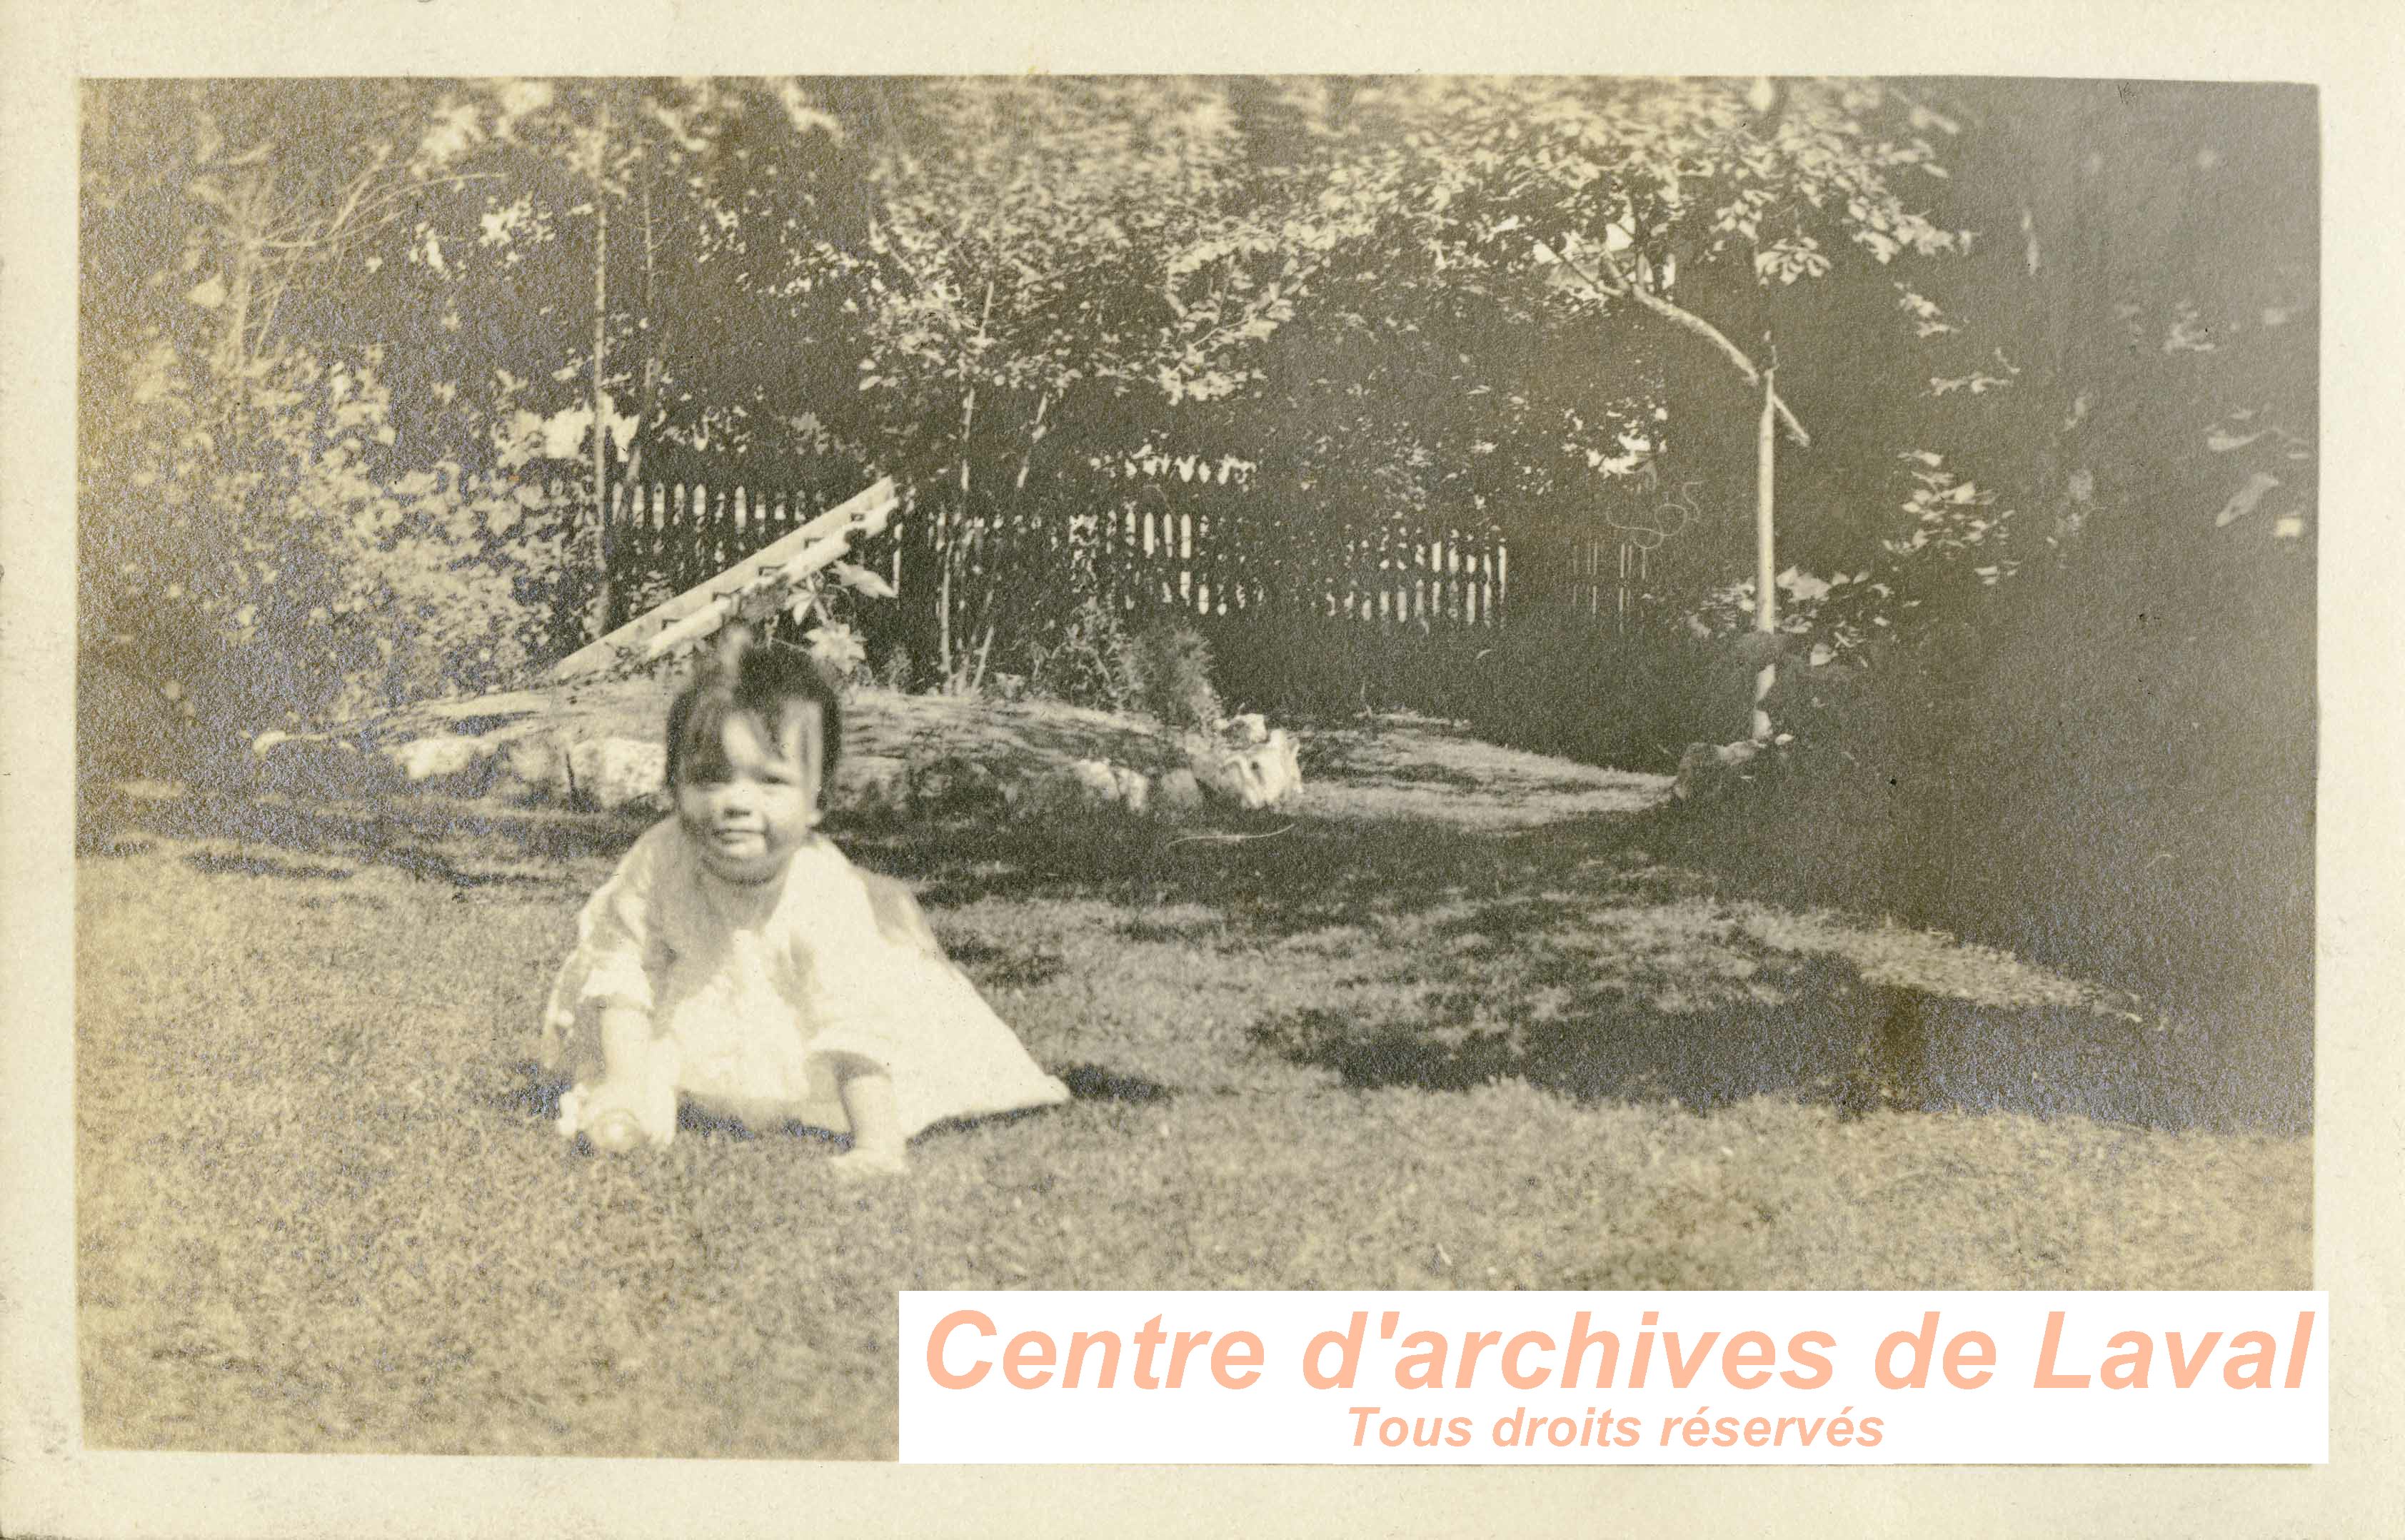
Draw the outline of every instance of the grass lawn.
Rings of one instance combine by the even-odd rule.
[[[376,808],[174,796],[142,805],[78,870],[78,1281],[87,1439],[95,1446],[218,1449],[891,1458],[894,1451],[895,1291],[907,1288],[2285,1288],[2309,1285],[2310,1139],[2249,1102],[2228,1056],[2147,1009],[1990,951],[1854,917],[1787,912],[1647,852],[1660,783],[1500,750],[1411,721],[1312,738],[1299,805],[1196,828],[1118,821],[851,830],[855,857],[913,881],[952,951],[1077,1099],[1065,1109],[928,1133],[909,1180],[864,1191],[828,1180],[818,1138],[690,1127],[668,1151],[617,1161],[580,1156],[552,1132],[527,1061],[533,1021],[579,904],[642,826],[628,819],[420,802]]]

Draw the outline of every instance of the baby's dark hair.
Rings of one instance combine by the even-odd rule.
[[[725,771],[724,737],[725,722],[734,715],[756,715],[779,739],[789,727],[795,706],[805,703],[816,706],[821,734],[821,796],[831,791],[843,739],[838,691],[818,662],[807,651],[785,644],[757,642],[746,625],[728,626],[724,641],[678,693],[669,709],[667,727],[667,780],[674,788],[688,768],[705,776]]]

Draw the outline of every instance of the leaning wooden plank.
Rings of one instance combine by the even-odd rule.
[[[660,658],[677,648],[709,637],[731,617],[740,599],[740,591],[723,594],[640,645],[645,661]],[[793,583],[834,563],[847,553],[849,539],[839,535],[827,539],[786,562],[773,572],[773,581]],[[881,518],[865,532],[877,533],[883,522]],[[765,569],[758,576],[771,576]]]
[[[893,479],[884,477],[851,498],[702,582],[668,599],[561,660],[551,671],[554,678],[567,678],[600,669],[645,647],[655,635],[783,567],[822,541],[834,538],[843,540],[881,530],[899,503]]]

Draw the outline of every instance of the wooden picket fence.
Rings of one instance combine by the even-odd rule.
[[[1093,523],[1094,565],[1102,591],[1134,607],[1223,617],[1288,608],[1328,618],[1394,623],[1490,625],[1500,623],[1510,580],[1508,550],[1498,532],[1437,525],[1415,528],[1405,525],[1353,525],[1298,533],[1280,527],[1267,511],[1242,519],[1225,503],[1216,510],[1124,504]]]
[[[1365,623],[1435,626],[1498,626],[1510,609],[1512,554],[1500,532],[1433,522],[1418,528],[1402,522],[1296,528],[1255,492],[1217,487],[1178,499],[1124,497],[1123,489],[1104,487],[1081,508],[992,520],[977,532],[964,552],[965,593],[992,575],[1040,590],[1075,577],[1128,609],[1223,618],[1278,609]],[[610,567],[628,609],[694,587],[791,533],[839,500],[789,488],[705,478],[680,465],[677,474],[612,486]],[[910,565],[923,559],[923,531],[904,528],[917,517],[906,511],[892,529],[862,542],[851,559],[883,575],[906,596],[929,579]]]
[[[612,487],[609,542],[612,578],[631,594],[675,594],[690,589],[790,534],[834,504],[794,490],[695,479],[655,480],[646,477],[643,484]],[[856,558],[864,564],[893,569],[899,551],[891,533],[864,543]]]

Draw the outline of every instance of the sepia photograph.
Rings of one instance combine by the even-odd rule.
[[[83,1443],[95,1450],[894,1459],[898,1292],[911,1290],[2294,1290],[2313,1287],[2320,121],[2312,86],[2028,77],[941,76],[90,78],[78,87],[75,665],[75,1288]]]

